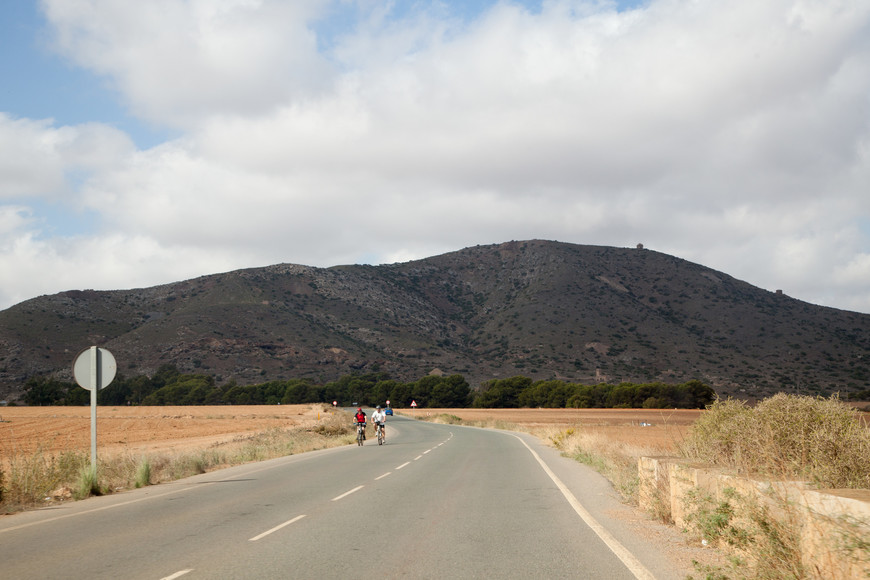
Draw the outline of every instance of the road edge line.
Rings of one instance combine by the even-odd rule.
[[[626,548],[591,515],[582,505],[573,494],[555,474],[537,453],[520,437],[513,434],[530,452],[545,472],[557,486],[574,510],[593,531],[623,563],[638,580],[655,580],[654,575]]]

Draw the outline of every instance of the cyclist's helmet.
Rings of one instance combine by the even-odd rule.
[[[378,410],[382,409],[381,408],[381,406],[379,405],[375,408]]]
[[[357,410],[358,412],[362,411],[361,407],[360,406]]]

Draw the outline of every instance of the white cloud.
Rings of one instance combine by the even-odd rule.
[[[31,197],[54,197],[69,190],[68,181],[70,175],[103,170],[111,166],[133,151],[133,146],[128,136],[112,128],[97,124],[85,124],[74,127],[54,127],[52,120],[15,119],[4,113],[0,112],[0,175],[0,199],[19,199]]]
[[[726,4],[659,0],[623,13],[593,2],[546,2],[538,14],[504,2],[470,23],[449,18],[437,5],[398,21],[369,2],[354,4],[363,16],[353,29],[332,38],[328,51],[320,50],[311,24],[350,3],[173,0],[121,5],[107,0],[43,1],[59,46],[72,61],[107,77],[140,116],[184,131],[178,139],[138,152],[122,134],[102,125],[54,127],[52,123],[0,117],[0,147],[17,146],[15,161],[0,160],[0,197],[18,205],[1,212],[8,265],[44,262],[62,273],[43,292],[56,291],[59,281],[76,288],[74,271],[96,245],[109,248],[105,264],[95,268],[104,287],[121,287],[283,261],[325,266],[362,260],[388,262],[423,257],[472,245],[533,237],[620,247],[638,243],[713,267],[768,289],[782,288],[794,297],[870,312],[868,256],[870,244],[870,172],[870,4],[855,0],[738,0]],[[70,240],[45,237],[30,200],[62,195],[75,207],[100,215],[100,232]]]
[[[13,245],[9,243],[13,241],[16,234],[27,229],[31,225],[32,221],[29,210],[25,207],[17,206],[0,206],[0,239],[5,242],[2,248],[4,252],[14,251]]]
[[[250,256],[228,256],[205,247],[189,246],[165,246],[148,237],[117,234],[102,236],[47,240],[28,234],[16,236],[11,247],[5,244],[9,241],[4,235],[3,251],[0,255],[0,301],[8,306],[39,295],[74,289],[101,289],[106,290],[144,287],[192,278],[205,273],[215,273],[235,269],[240,259],[250,259]]]
[[[49,194],[65,187],[64,164],[57,150],[59,138],[56,132],[47,130],[50,121],[32,121],[24,119],[13,119],[0,112],[0,149],[3,153],[0,157],[0,199],[7,199]]]
[[[150,120],[178,127],[189,127],[208,115],[238,112],[257,114],[279,105],[287,99],[307,94],[329,79],[329,66],[317,52],[316,39],[306,24],[317,15],[321,3],[314,0],[295,0],[291,2],[276,0],[154,0],[147,2],[119,3],[112,0],[41,0],[46,16],[55,28],[58,50],[78,64],[108,77],[137,113]]]

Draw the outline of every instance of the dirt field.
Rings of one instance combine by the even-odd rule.
[[[179,450],[207,446],[217,442],[230,440],[239,435],[279,427],[317,423],[319,416],[333,411],[319,405],[257,405],[248,406],[99,407],[97,411],[97,430],[98,452]],[[697,410],[608,410],[582,409],[415,409],[396,412],[412,416],[445,413],[458,416],[465,421],[495,420],[537,427],[544,426],[580,427],[622,442],[671,449],[700,414]],[[8,407],[0,409],[0,455],[7,458],[14,454],[32,453],[39,449],[50,454],[66,450],[90,451],[90,407]]]
[[[677,443],[682,440],[689,428],[704,411],[696,410],[593,409],[418,409],[401,413],[410,416],[443,413],[460,417],[464,421],[501,421],[535,428],[551,426],[580,429],[587,432],[599,434],[609,439],[646,448],[658,449],[663,453],[673,451]]]
[[[241,434],[263,431],[273,427],[315,424],[320,414],[325,413],[319,405],[259,405],[255,406],[175,406],[153,407],[97,407],[97,438],[98,452],[180,450],[186,448],[206,447],[213,443],[229,440]],[[32,453],[38,450],[51,454],[66,450],[81,450],[89,452],[91,443],[90,407],[12,407],[0,408],[0,456],[8,457],[14,454]]]

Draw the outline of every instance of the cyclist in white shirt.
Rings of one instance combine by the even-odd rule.
[[[377,429],[381,429],[383,434],[383,440],[385,444],[385,428],[386,414],[379,404],[373,414],[372,413],[371,419],[375,427],[377,434]]]

